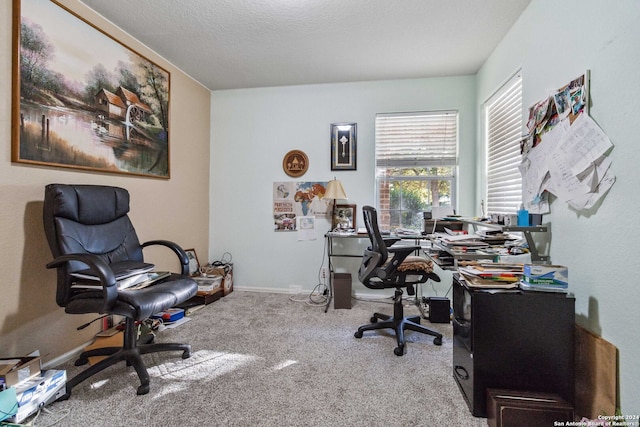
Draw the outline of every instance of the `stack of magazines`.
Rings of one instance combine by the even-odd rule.
[[[512,289],[518,288],[523,272],[523,264],[491,263],[478,263],[459,267],[459,273],[463,276],[469,287],[484,288],[489,288]]]

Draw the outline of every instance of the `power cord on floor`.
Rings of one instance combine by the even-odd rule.
[[[295,302],[301,302],[311,306],[315,306],[322,307],[326,306],[328,299],[328,289],[325,284],[319,283],[321,284],[316,285],[312,291],[304,298],[298,298],[297,296],[301,294],[296,294],[289,297],[289,300]]]
[[[56,425],[70,415],[71,409],[66,409],[59,411],[51,411],[45,407],[41,407],[33,417],[25,424],[0,422],[0,426],[15,427],[36,427],[36,423],[42,412],[52,417],[57,416],[59,417],[46,424],[38,424],[37,427],[48,427]]]

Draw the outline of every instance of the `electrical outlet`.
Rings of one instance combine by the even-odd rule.
[[[326,279],[328,275],[327,267],[322,267],[321,270],[321,277],[324,279]]]

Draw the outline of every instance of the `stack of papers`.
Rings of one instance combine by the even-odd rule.
[[[482,264],[472,265],[459,268],[459,273],[466,279],[467,283],[470,287],[488,288],[518,288],[519,283],[523,273],[523,266],[519,264],[486,263]]]
[[[440,243],[448,247],[462,246],[465,247],[475,249],[487,247],[490,245],[482,240],[481,237],[475,234],[464,234],[452,235],[445,233],[435,233],[436,237]]]
[[[147,272],[151,271],[155,268],[154,264],[132,261],[123,261],[114,263],[109,266],[113,272],[116,280],[120,280]],[[96,272],[91,269],[86,269],[70,274],[76,278],[96,281],[100,280]]]
[[[169,276],[170,272],[166,271],[158,272],[152,271],[155,266],[153,264],[137,262],[126,261],[112,264],[111,267],[117,281],[117,286],[118,290],[130,289],[141,289]],[[76,272],[71,275],[76,279],[70,287],[77,289],[86,289],[90,290],[101,289],[103,288],[97,273],[89,269]]]

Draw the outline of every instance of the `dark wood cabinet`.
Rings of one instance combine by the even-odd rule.
[[[480,417],[487,417],[487,388],[556,393],[570,403],[574,403],[574,346],[575,300],[572,295],[562,293],[510,290],[495,291],[470,289],[463,281],[454,276],[453,291],[453,375],[473,415]]]

